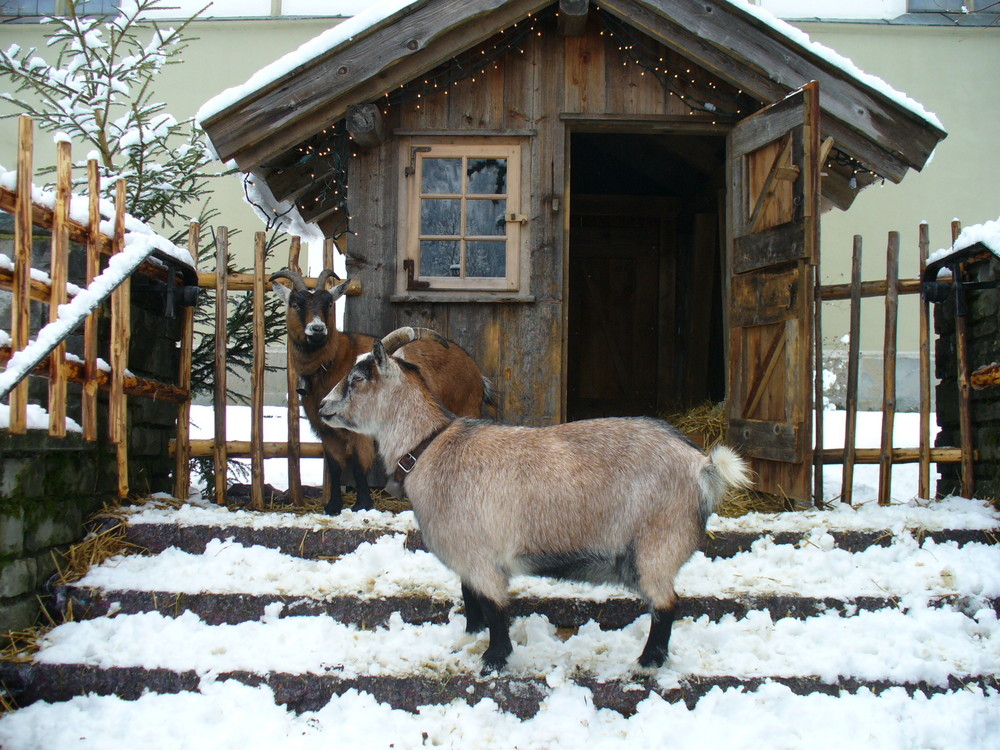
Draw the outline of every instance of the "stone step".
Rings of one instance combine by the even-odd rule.
[[[106,590],[69,584],[55,587],[55,602],[59,611],[69,612],[76,621],[117,614],[156,612],[169,617],[189,610],[209,625],[232,624],[259,620],[280,604],[280,617],[326,615],[343,622],[369,627],[385,626],[392,614],[399,613],[403,621],[411,624],[446,623],[453,610],[461,611],[459,602],[427,596],[400,596],[380,597],[330,596],[319,598],[271,594],[261,595],[242,593],[181,593],[160,591]],[[723,597],[692,596],[680,598],[677,616],[695,618],[706,616],[714,622],[727,615],[741,618],[752,612],[767,612],[773,620],[788,617],[802,619],[830,612],[847,615],[899,606],[893,597],[861,596],[845,599],[778,594],[760,595],[734,595]],[[509,612],[511,618],[541,613],[558,628],[577,628],[593,620],[606,630],[621,629],[649,611],[639,598],[628,597],[594,600],[566,597],[545,597],[521,595],[510,599]],[[1000,598],[976,598],[974,603],[958,596],[945,596],[933,600],[932,606],[966,610],[990,607],[1000,615]]]
[[[161,552],[171,546],[196,555],[204,552],[208,543],[215,539],[230,539],[245,546],[258,545],[273,548],[285,554],[311,559],[339,557],[350,553],[362,543],[375,541],[386,534],[406,534],[406,548],[414,551],[425,549],[418,528],[401,529],[392,527],[348,528],[333,525],[273,526],[250,527],[239,525],[180,525],[168,523],[129,523],[126,528],[124,540],[128,543],[152,552]],[[780,531],[763,534],[734,532],[708,534],[701,549],[709,558],[728,558],[750,549],[753,543],[766,536],[776,544],[796,546],[809,542],[810,533],[806,531]],[[830,530],[834,548],[850,552],[859,552],[872,547],[888,547],[899,535],[892,530]],[[929,539],[937,543],[954,542],[961,545],[973,543],[994,544],[1000,536],[1000,529],[941,529],[914,534],[921,544]]]
[[[327,705],[332,698],[351,690],[365,692],[393,708],[414,712],[421,706],[446,704],[458,700],[473,705],[488,697],[501,709],[524,719],[533,716],[553,688],[546,679],[499,675],[484,677],[467,674],[445,675],[441,677],[366,675],[347,677],[325,674],[252,673],[242,670],[217,674],[215,680],[235,680],[250,686],[267,685],[273,690],[276,702],[296,712],[315,711]],[[684,678],[667,687],[651,677],[636,675],[633,679],[601,681],[579,677],[572,681],[591,690],[595,707],[610,709],[627,716],[634,714],[637,704],[654,693],[669,703],[685,703],[689,709],[713,689],[739,687],[752,692],[767,682],[783,684],[798,695],[818,694],[839,695],[867,690],[877,695],[892,688],[902,688],[909,694],[933,695],[977,688],[981,690],[996,689],[998,675],[961,675],[948,677],[946,684],[843,678],[834,683],[815,676],[776,676],[759,677],[713,676]],[[203,678],[193,670],[175,671],[160,668],[128,667],[103,668],[77,664],[0,663],[0,679],[23,706],[38,701],[64,701],[83,694],[110,695],[133,701],[146,692],[169,693],[198,690]]]

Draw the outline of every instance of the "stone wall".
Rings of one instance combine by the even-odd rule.
[[[960,446],[954,297],[935,306],[936,355],[937,397],[937,414],[940,430],[936,443],[940,446]],[[986,499],[1000,499],[1000,387],[972,392],[972,419],[974,434],[974,446],[979,452],[979,459],[975,464],[975,496]],[[973,369],[1000,361],[1000,288],[968,290],[969,315],[967,321],[969,366]],[[969,281],[993,282],[1000,276],[1000,259],[995,258],[969,265],[966,270]],[[961,489],[961,470],[959,464],[947,465],[938,466],[940,473],[938,492],[943,495],[958,494]]]
[[[117,472],[114,446],[107,441],[107,394],[100,393],[98,441],[89,444],[76,432],[63,439],[49,438],[45,430],[30,430],[23,436],[0,430],[0,634],[30,626],[40,614],[39,593],[54,571],[61,552],[85,536],[84,522],[93,512],[116,497]],[[165,319],[163,284],[137,275],[132,280],[132,333],[128,368],[136,375],[176,384],[179,356],[180,321]],[[132,396],[128,401],[129,457],[129,488],[135,494],[172,490],[172,460],[167,449],[176,429],[177,405]],[[33,267],[48,271],[49,237],[36,228]],[[13,231],[10,216],[0,214],[0,253],[13,257]],[[99,356],[108,362],[109,309],[99,311]],[[82,248],[71,249],[70,281],[82,286],[85,265]],[[28,383],[32,403],[47,404],[47,380],[31,376]],[[81,424],[79,386],[69,384],[67,415]],[[0,291],[0,328],[10,331],[10,293]],[[48,307],[32,302],[32,331],[47,321]],[[79,356],[82,352],[82,330],[68,340],[68,350]]]

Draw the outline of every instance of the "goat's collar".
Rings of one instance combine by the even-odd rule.
[[[408,474],[412,471],[415,466],[417,461],[422,454],[438,436],[453,423],[449,422],[437,428],[424,438],[417,446],[405,453],[398,459],[393,475],[394,481],[401,484]]]

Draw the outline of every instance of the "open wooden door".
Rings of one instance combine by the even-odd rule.
[[[762,491],[804,500],[809,499],[812,462],[813,310],[815,276],[819,258],[818,243],[820,150],[818,83],[813,82],[737,124],[728,138],[728,180],[729,344],[727,402],[730,441],[750,460]]]

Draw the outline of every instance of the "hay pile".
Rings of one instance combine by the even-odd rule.
[[[724,441],[726,431],[725,402],[715,403],[705,403],[694,407],[684,412],[668,415],[664,417],[696,444],[706,450]],[[728,517],[737,517],[751,512],[774,513],[799,509],[796,500],[783,496],[778,496],[751,489],[733,490],[716,510],[717,515]]]

